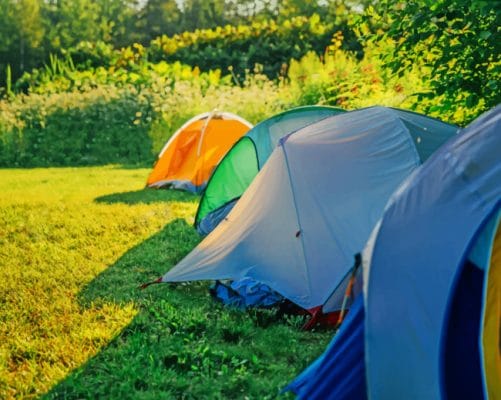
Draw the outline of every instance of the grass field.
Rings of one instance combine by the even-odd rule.
[[[109,166],[90,168],[59,168],[0,171],[0,398],[96,399],[223,398],[275,398],[279,390],[322,351],[332,336],[332,332],[300,332],[298,318],[277,319],[273,311],[242,312],[223,308],[209,297],[206,283],[171,285],[154,285],[143,291],[137,289],[138,284],[158,278],[201,240],[191,226],[199,197],[176,191],[142,190],[148,169],[131,169]]]

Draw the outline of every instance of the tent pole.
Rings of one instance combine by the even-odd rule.
[[[200,135],[200,137],[197,150],[197,158],[199,158],[201,154],[204,137],[209,123],[212,118],[213,118],[217,111],[217,109],[213,109],[208,116],[202,129]],[[203,166],[202,164],[198,170],[201,171]],[[198,171],[197,174],[198,175]],[[198,180],[198,176],[197,177]]]
[[[355,262],[353,268],[352,266],[352,271],[349,282],[346,289],[339,317],[336,328],[338,329],[344,319],[346,312],[346,307],[348,300],[348,298],[352,296],[353,288],[355,282],[356,276],[357,271],[361,264],[362,259],[361,258],[361,254],[357,253],[355,256]]]

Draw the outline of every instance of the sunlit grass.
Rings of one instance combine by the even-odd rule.
[[[155,278],[170,268],[200,240],[191,226],[198,198],[182,192],[142,190],[148,170],[110,167],[15,170],[0,170],[0,359],[0,398],[16,398],[37,397],[45,393],[50,398],[256,398],[276,397],[279,389],[321,352],[332,333],[300,332],[293,320],[276,320],[272,311],[243,313],[222,308],[209,297],[206,283],[178,286],[158,285],[139,292],[138,284]]]

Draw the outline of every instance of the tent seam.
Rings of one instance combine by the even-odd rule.
[[[303,106],[294,108],[280,113],[265,120],[260,122],[254,126],[243,136],[237,141],[234,144],[228,151],[219,161],[215,169],[207,181],[206,188],[209,186],[213,177],[216,173],[221,163],[241,141],[247,138],[253,143],[256,155],[257,167],[258,173],[262,168],[260,157],[258,153],[254,135],[251,134],[263,128],[268,130],[271,122],[275,123],[281,121],[285,117],[298,111],[302,112],[307,111],[321,110],[322,111],[332,110],[339,111],[339,114],[327,115],[317,121],[313,121],[301,128],[298,128],[287,134],[279,140],[279,142],[285,138],[302,129],[315,123],[337,115],[346,113],[347,111],[339,107],[323,106],[318,106]],[[198,206],[193,225],[196,228],[201,220],[199,220],[199,212],[205,196],[205,189],[204,189]],[[235,199],[227,202],[223,205],[209,212],[206,216],[215,211],[223,207]],[[241,196],[234,198],[237,199],[242,197]],[[275,148],[279,145],[273,147],[272,151]]]
[[[402,119],[394,109],[389,109],[389,112],[396,118],[398,122],[404,129],[407,134],[407,141],[411,143],[412,151],[414,155],[417,162],[416,166],[419,166],[423,164],[423,161],[420,156],[415,143],[414,142],[412,135],[409,128],[407,126],[402,120]]]
[[[201,160],[200,164],[200,168],[196,171],[195,180],[198,181],[199,176],[202,172],[202,171],[204,164],[204,157],[200,157],[203,145],[206,138],[206,132],[209,127],[209,125],[211,121],[216,114],[217,110],[213,109],[209,114],[200,132],[199,142],[198,145],[197,152],[196,154],[197,158]]]
[[[304,263],[305,263],[306,271],[308,270],[308,263],[305,249],[303,232],[298,210],[295,193],[294,186],[291,177],[291,172],[287,155],[287,153],[285,150],[285,143],[282,143],[281,147],[283,152],[289,180],[289,184],[291,189],[294,208],[296,213],[296,217],[299,229],[299,235],[301,242],[301,247],[303,255]],[[311,299],[312,290],[311,283],[308,273],[306,273],[307,283],[308,281],[309,298]]]

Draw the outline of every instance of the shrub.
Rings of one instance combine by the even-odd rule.
[[[30,87],[30,93],[14,95],[0,102],[0,166],[96,165],[110,163],[151,163],[170,136],[187,120],[197,114],[215,109],[234,112],[254,124],[278,112],[295,106],[313,104],[330,104],[349,109],[378,105],[408,108],[460,124],[473,118],[480,112],[480,108],[455,107],[444,110],[444,96],[419,98],[419,93],[429,92],[429,84],[422,79],[428,72],[426,65],[415,63],[413,68],[398,76],[385,67],[382,55],[393,53],[395,45],[391,39],[367,43],[362,60],[356,53],[342,49],[343,33],[335,33],[324,55],[319,56],[312,50],[297,60],[291,60],[287,75],[276,80],[270,80],[265,73],[265,66],[256,64],[253,70],[246,70],[243,81],[235,82],[235,76],[222,74],[220,69],[201,72],[199,68],[176,63],[170,64],[163,61],[156,63],[144,62],[117,69],[101,67],[80,72],[68,61],[53,59],[51,66],[23,77]]]
[[[234,112],[253,122],[257,122],[285,108],[292,106],[290,102],[284,101],[286,88],[257,73],[245,80],[242,87],[232,85],[216,71],[204,74],[185,66],[161,64],[149,66],[139,77],[134,78],[132,73],[122,75],[125,79],[115,84],[99,83],[99,77],[90,74],[90,81],[67,92],[60,92],[65,85],[50,81],[29,95],[21,94],[0,102],[0,166],[20,166],[24,167],[76,165],[97,165],[111,163],[132,164],[151,163],[166,141],[186,120],[199,113],[216,109]],[[165,74],[157,73],[166,68],[170,72]]]
[[[85,165],[112,163],[136,163],[151,159],[151,140],[148,135],[149,124],[153,117],[153,110],[147,95],[141,94],[133,86],[122,90],[111,87],[103,87],[85,93],[75,92],[52,95],[41,95],[21,96],[3,110],[2,117],[15,111],[16,119],[0,126],[0,166],[44,166]]]
[[[412,67],[398,75],[385,66],[384,55],[393,53],[395,45],[390,39],[368,42],[364,48],[364,56],[360,61],[355,53],[341,49],[342,36],[339,32],[333,38],[332,43],[322,58],[311,51],[299,60],[292,60],[288,74],[291,90],[297,104],[313,104],[317,103],[334,105],[349,109],[380,105],[411,109],[435,117],[462,125],[473,119],[481,113],[481,105],[475,107],[457,106],[453,108],[443,107],[447,100],[444,95],[428,96],[424,97],[419,94],[430,92],[430,82],[422,78],[429,74],[429,67],[423,62],[415,62]]]
[[[323,53],[333,33],[341,28],[330,22],[322,21],[317,14],[310,17],[301,16],[292,18],[279,24],[272,20],[260,22],[254,22],[250,25],[218,27],[214,29],[197,30],[193,32],[187,32],[169,37],[164,35],[152,41],[149,50],[149,58],[153,61],[165,60],[172,61],[180,61],[193,66],[197,66],[204,71],[216,68],[226,71],[231,67],[234,74],[244,80],[246,75],[245,70],[252,70],[256,64],[263,65],[263,74],[272,79],[284,73],[291,58],[300,58],[309,51],[313,51],[319,54]]]

